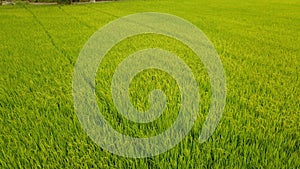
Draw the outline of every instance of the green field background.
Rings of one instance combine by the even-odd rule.
[[[243,1],[217,0],[202,1],[194,0],[123,0],[125,1],[78,5],[60,5],[38,6],[21,4],[0,7],[0,156],[0,168],[169,168],[300,168],[300,1],[294,0],[281,1],[277,0],[247,0]],[[201,129],[209,108],[210,94],[209,79],[203,65],[187,47],[176,40],[149,34],[128,38],[112,49],[105,58],[97,73],[96,92],[99,106],[106,118],[119,131],[138,137],[152,136],[163,131],[170,126],[176,117],[176,112],[179,108],[179,92],[175,82],[166,74],[152,70],[145,71],[133,80],[130,91],[133,104],[140,110],[146,110],[149,106],[147,95],[157,86],[164,90],[170,101],[164,116],[155,123],[147,125],[135,124],[123,118],[117,113],[110,96],[109,81],[117,64],[132,52],[149,47],[160,47],[174,52],[184,59],[193,71],[200,87],[199,92],[201,97],[199,119],[192,130],[183,141],[167,152],[153,157],[136,159],[117,156],[101,148],[90,139],[81,127],[73,107],[72,90],[72,76],[76,60],[84,44],[94,32],[106,24],[120,17],[138,12],[159,12],[172,14],[188,20],[204,32],[212,42],[218,52],[226,73],[227,87],[226,107],[218,127],[210,139],[201,145],[198,141]],[[143,81],[148,82],[146,87]]]

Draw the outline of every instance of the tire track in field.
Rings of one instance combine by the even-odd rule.
[[[108,12],[103,11],[89,6],[84,6],[95,11],[98,11],[104,14],[114,17],[115,18],[109,21],[112,21],[116,19],[123,18],[121,17],[127,16],[135,13],[131,13],[120,16],[115,15]],[[133,23],[143,27],[146,27],[154,30],[163,31],[165,30],[150,26],[146,24],[141,23],[138,21],[137,21],[130,19],[126,19],[126,21],[130,22],[128,23]],[[170,34],[173,32],[166,31],[166,32],[170,33]]]
[[[62,8],[60,7],[62,6],[58,6],[59,9],[68,16],[76,21],[82,25],[88,28],[89,29],[93,29],[97,30],[98,28],[95,27],[90,25],[85,22],[81,20],[77,17],[76,17],[69,13],[65,10]]]
[[[24,4],[24,8],[32,15],[34,19],[42,28],[46,35],[50,41],[50,42],[54,47],[55,49],[65,56],[71,65],[74,65],[74,63],[71,56],[67,54],[67,52],[60,48],[56,44],[52,36],[49,32],[45,27],[43,24],[33,12],[25,5]]]
[[[107,15],[112,16],[116,19],[121,17],[123,16],[120,16],[114,15],[108,12],[103,11],[92,7],[90,6],[85,5],[84,7],[89,8],[87,9],[92,9],[92,10],[101,12],[102,13]]]

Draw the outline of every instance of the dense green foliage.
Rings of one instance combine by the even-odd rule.
[[[0,7],[0,168],[154,168],[300,168],[300,78],[300,2],[296,0],[289,0],[282,2],[278,0],[263,1],[255,0],[237,1],[221,0],[205,1],[191,0],[135,1],[134,0],[96,4],[61,6],[42,6],[20,5]],[[75,63],[80,51],[85,43],[94,32],[112,20],[132,13],[150,11],[169,13],[184,18],[197,26],[210,38],[218,52],[223,63],[227,79],[227,99],[225,111],[217,129],[211,138],[203,144],[198,143],[199,133],[208,111],[210,98],[210,86],[208,77],[204,67],[188,47],[173,39],[161,36],[149,34],[128,38],[117,45],[107,54],[99,68],[96,80],[96,92],[98,103],[106,118],[118,131],[138,137],[153,136],[169,127],[176,117],[176,112],[179,108],[179,91],[173,79],[163,72],[152,70],[142,71],[132,82],[130,89],[132,102],[140,111],[149,108],[148,93],[156,87],[164,90],[169,99],[168,106],[162,117],[153,123],[144,125],[136,124],[123,118],[117,113],[110,96],[110,81],[115,68],[125,57],[135,51],[149,47],[160,47],[176,53],[191,67],[199,85],[201,111],[196,125],[184,140],[168,152],[151,158],[133,159],[116,156],[100,148],[83,131],[74,111],[72,96],[72,76]]]

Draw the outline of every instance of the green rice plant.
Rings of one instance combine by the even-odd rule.
[[[295,0],[280,1],[276,0],[262,1],[254,0],[238,1],[234,0],[228,1],[167,0],[159,1],[152,0],[144,1],[129,0],[113,2],[62,6],[58,5],[37,6],[24,4],[0,7],[0,162],[0,168],[300,168],[300,92],[299,70],[300,54],[300,2]],[[130,14],[150,11],[168,13],[184,18],[195,25],[207,35],[218,52],[226,73],[227,89],[226,107],[217,129],[207,142],[200,144],[198,140],[203,123],[208,113],[211,94],[209,78],[203,64],[187,46],[172,38],[151,34],[139,35],[125,39],[110,50],[101,63],[96,76],[96,93],[98,104],[106,119],[117,131],[136,137],[148,137],[156,135],[170,127],[176,118],[180,104],[180,92],[173,78],[164,72],[153,69],[143,71],[135,77],[130,85],[131,102],[140,110],[146,110],[149,106],[148,94],[154,89],[160,88],[164,91],[169,101],[166,109],[161,117],[152,123],[146,124],[137,124],[121,116],[116,109],[111,97],[110,84],[113,73],[118,64],[129,55],[139,50],[151,47],[158,47],[173,52],[182,58],[192,70],[199,86],[200,102],[200,111],[195,125],[184,140],[167,152],[153,157],[143,158],[128,158],[115,155],[103,149],[91,140],[82,128],[74,111],[72,93],[72,75],[77,58],[85,43],[93,33],[111,21]]]

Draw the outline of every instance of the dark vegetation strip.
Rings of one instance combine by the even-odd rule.
[[[24,7],[33,17],[36,22],[40,25],[47,36],[51,43],[55,48],[58,51],[64,55],[68,60],[71,65],[74,65],[75,64],[72,59],[70,55],[67,54],[67,52],[60,48],[56,44],[52,36],[42,23],[34,13],[25,5],[24,6]]]
[[[98,28],[87,24],[87,23],[81,20],[77,17],[76,17],[69,13],[65,10],[62,8],[60,7],[62,6],[58,6],[59,9],[64,13],[73,19],[77,21],[77,22],[90,29],[94,29],[97,30]]]
[[[146,27],[149,28],[153,30],[156,30],[167,33],[171,34],[174,32],[166,31],[166,30],[155,27],[150,26],[146,24],[141,23],[138,21],[137,21],[130,19],[125,19],[130,23],[136,23],[134,24],[138,25],[142,27]],[[98,11],[104,14],[115,17],[117,19],[124,17],[125,16],[119,16],[112,14],[108,12],[103,11],[89,6],[84,6],[90,9],[93,9],[94,11]]]
[[[110,13],[108,12],[103,11],[90,6],[91,5],[86,5],[83,7],[87,7],[86,8],[94,10],[94,11],[98,11],[102,13],[107,15],[112,16],[117,19],[118,18],[122,17],[123,16],[118,16]]]

